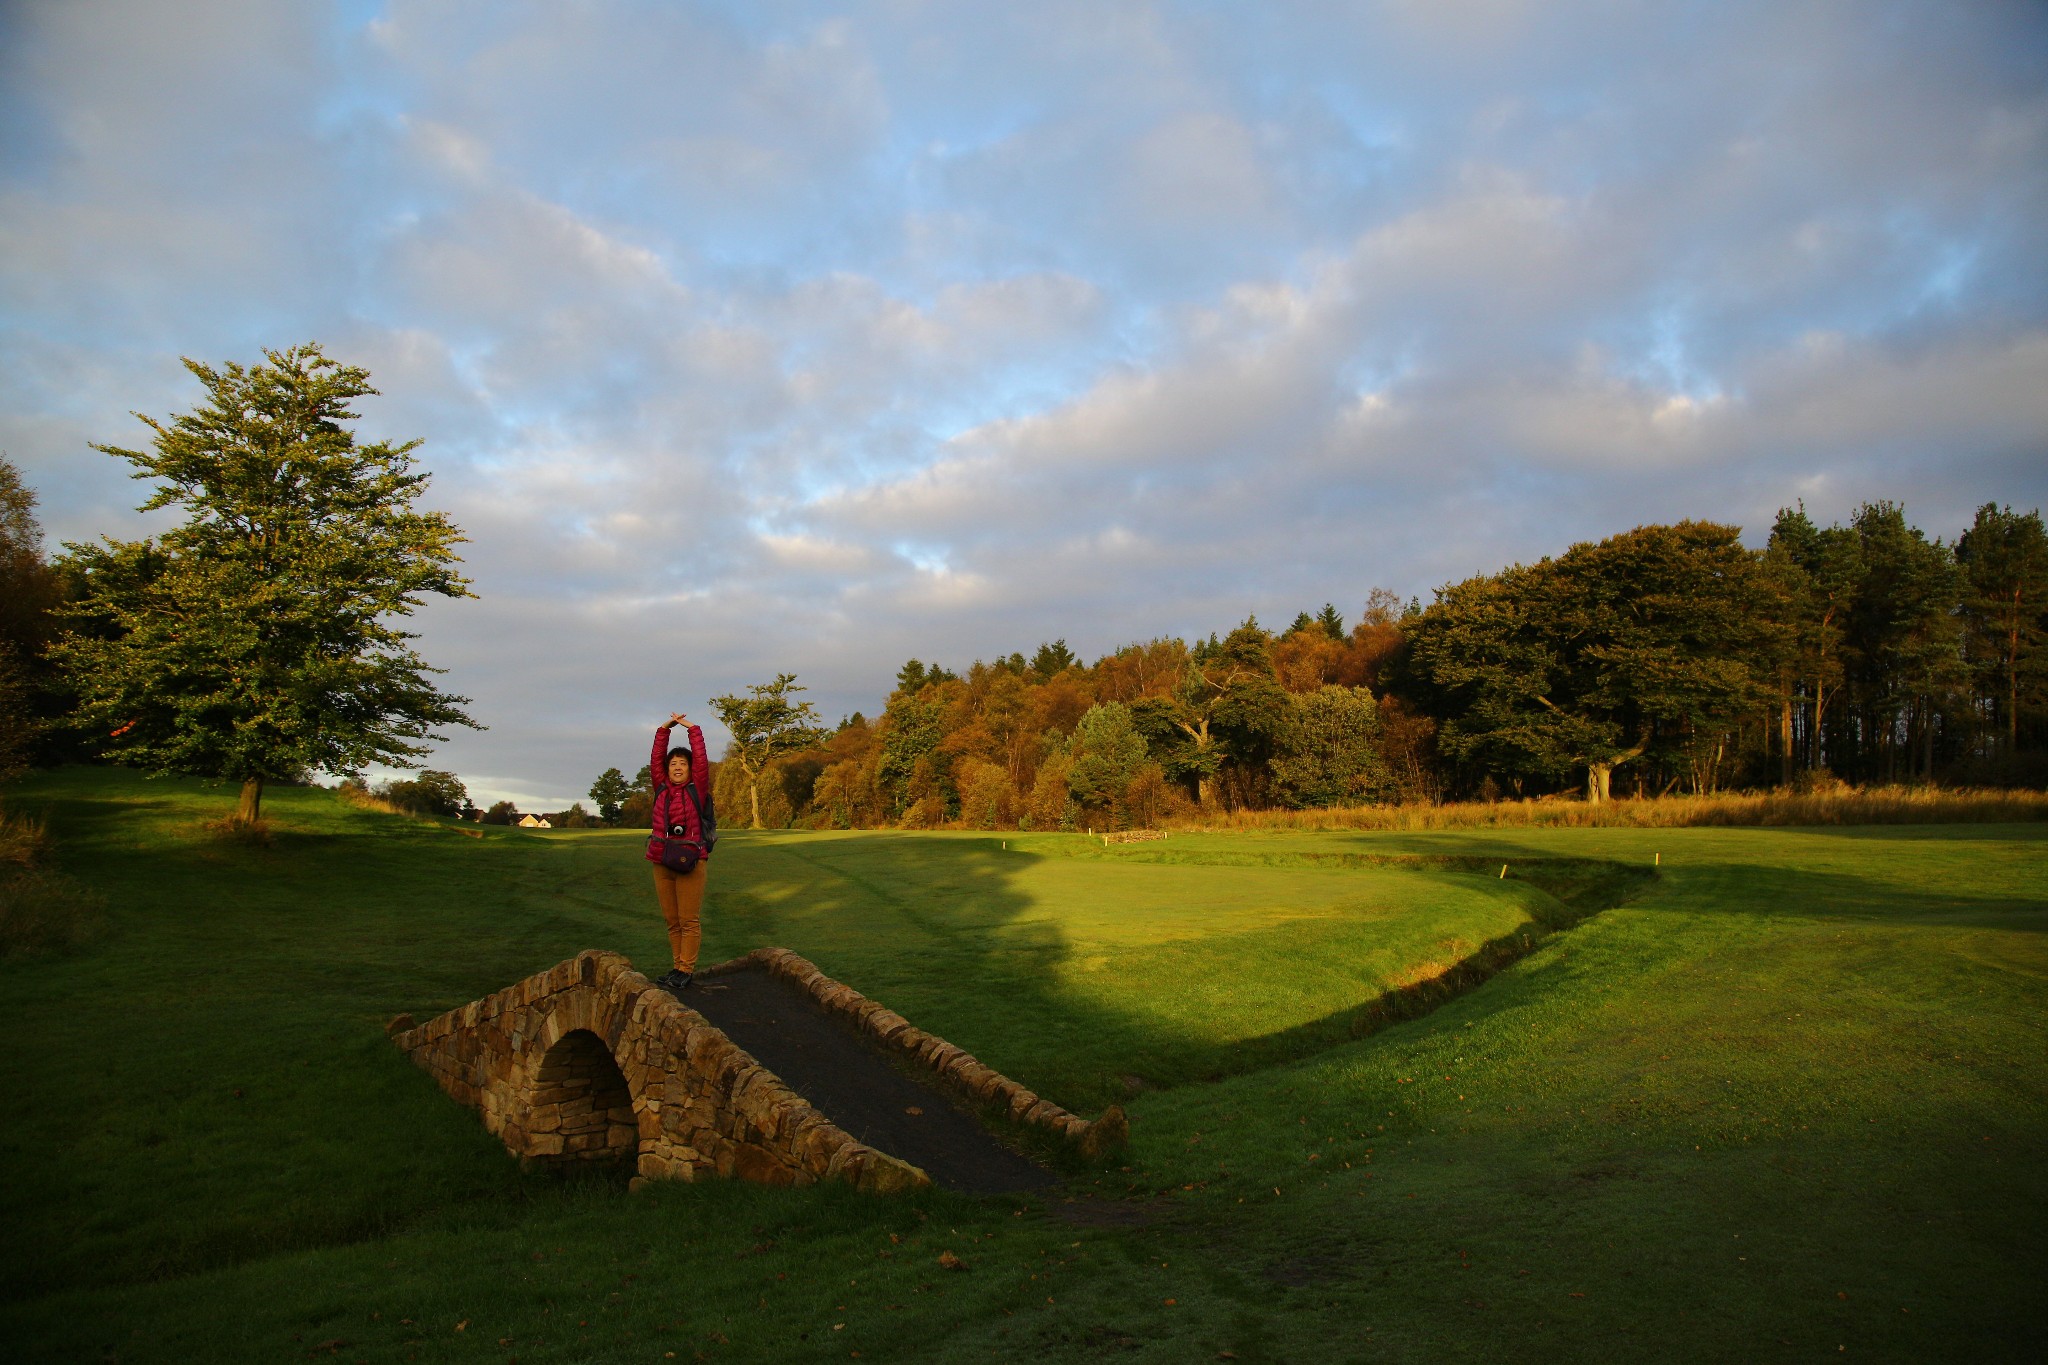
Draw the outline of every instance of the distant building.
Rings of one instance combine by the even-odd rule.
[[[547,829],[552,827],[547,819],[531,814],[527,814],[522,816],[517,823],[518,827]]]

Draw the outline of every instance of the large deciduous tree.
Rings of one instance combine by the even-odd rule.
[[[605,770],[593,784],[588,794],[597,805],[600,819],[606,823],[616,823],[628,798],[634,790],[628,783],[623,773],[616,766]]]
[[[1271,721],[1285,711],[1285,696],[1275,680],[1268,635],[1250,618],[1219,642],[1214,638],[1193,648],[1180,680],[1168,696],[1145,698],[1132,707],[1132,721],[1172,780],[1193,784],[1196,799],[1206,808],[1216,804],[1218,774],[1227,759],[1245,760],[1270,738]]]
[[[134,478],[158,481],[141,510],[180,509],[185,522],[157,537],[71,546],[82,593],[57,652],[78,695],[81,718],[107,732],[108,754],[155,772],[193,774],[241,783],[237,820],[257,820],[264,782],[316,770],[354,773],[372,761],[409,767],[441,725],[478,727],[460,708],[468,699],[442,693],[394,619],[409,615],[425,595],[472,597],[453,548],[465,539],[446,515],[416,508],[429,480],[411,456],[419,442],[359,444],[345,424],[358,418],[350,403],[374,392],[366,370],[337,363],[309,344],[266,353],[263,365],[184,363],[207,390],[207,402],[167,423],[136,414],[154,434],[148,450],[94,446],[135,466]]]
[[[763,769],[777,757],[815,746],[828,738],[812,703],[794,701],[790,694],[806,690],[796,684],[796,674],[780,674],[770,683],[749,686],[745,695],[712,697],[711,703],[732,737],[725,758],[737,763],[747,780],[752,828],[762,828],[759,781]]]
[[[1445,753],[1471,764],[1502,772],[1553,777],[1583,767],[1588,801],[1608,799],[1614,768],[1641,758],[1657,744],[1693,764],[1697,780],[1712,780],[1701,750],[1717,760],[1736,717],[1756,700],[1757,620],[1761,589],[1756,558],[1739,544],[1737,527],[1684,521],[1673,526],[1648,526],[1593,544],[1575,545],[1561,557],[1445,588],[1432,607],[1408,624],[1411,673],[1444,720],[1438,739]]]

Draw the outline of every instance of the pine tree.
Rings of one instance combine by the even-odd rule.
[[[2039,645],[2048,635],[2048,539],[2039,510],[2022,515],[1988,502],[1978,509],[1974,523],[1957,543],[1956,552],[1968,582],[1962,610],[1969,630],[1970,655],[1980,679],[1980,690],[1994,702],[1994,712],[2003,722],[2008,753],[2018,750],[2022,713],[2038,691],[2043,671]]]
[[[419,442],[359,444],[344,424],[357,418],[350,401],[374,393],[366,371],[331,360],[314,344],[265,353],[267,364],[216,368],[186,359],[186,367],[207,389],[208,402],[166,423],[136,414],[155,434],[147,452],[95,444],[159,483],[141,510],[181,508],[187,520],[158,538],[71,547],[83,592],[57,651],[79,696],[81,718],[105,730],[109,755],[152,771],[213,777],[242,784],[237,820],[257,820],[264,782],[316,770],[352,773],[373,762],[410,767],[442,724],[475,725],[460,708],[468,699],[443,694],[391,618],[409,615],[425,594],[472,597],[453,548],[464,539],[447,516],[414,508],[429,479],[410,457]]]

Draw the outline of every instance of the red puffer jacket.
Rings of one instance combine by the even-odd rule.
[[[655,732],[650,767],[653,795],[650,830],[656,835],[685,838],[702,846],[702,832],[696,805],[685,790],[670,782],[667,770],[667,756],[672,726],[662,725]],[[710,773],[706,748],[700,726],[687,726],[691,763],[691,779],[700,795],[709,797]],[[683,831],[679,837],[670,833],[677,826]],[[649,861],[659,861],[650,850]],[[707,848],[702,856],[708,859],[710,852]]]

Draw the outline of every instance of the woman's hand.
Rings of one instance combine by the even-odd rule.
[[[688,723],[685,715],[681,713],[672,713],[669,719],[669,726],[672,728],[678,725],[687,726]]]

